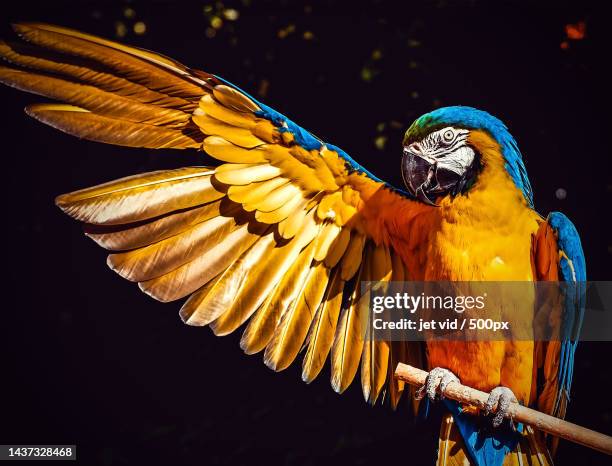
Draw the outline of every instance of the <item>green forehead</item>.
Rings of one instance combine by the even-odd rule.
[[[447,126],[463,127],[463,125],[457,124],[452,125],[446,122],[439,121],[428,114],[426,114],[415,120],[405,133],[403,140],[403,145],[407,145],[413,142],[422,140],[424,137],[433,132]]]

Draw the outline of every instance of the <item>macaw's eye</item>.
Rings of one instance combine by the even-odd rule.
[[[442,135],[442,139],[444,143],[448,145],[448,144],[452,143],[455,138],[455,134],[451,129],[447,129],[449,130],[444,131]]]

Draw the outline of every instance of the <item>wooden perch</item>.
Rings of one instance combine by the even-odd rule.
[[[612,437],[523,406],[517,403],[511,403],[506,416],[540,430],[561,438],[580,444],[612,456]],[[483,409],[488,398],[488,394],[484,392],[462,385],[456,382],[452,382],[447,385],[444,395],[449,399],[468,405]],[[424,385],[428,373],[420,369],[400,363],[396,367],[395,377],[415,386],[420,386]],[[494,411],[498,408],[494,405]]]

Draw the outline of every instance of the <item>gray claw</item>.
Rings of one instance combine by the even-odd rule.
[[[431,401],[435,401],[437,395],[439,392],[440,399],[444,399],[444,393],[449,383],[454,382],[459,382],[458,377],[450,371],[444,368],[436,367],[430,371],[423,386],[419,388],[415,395],[415,399],[420,400],[426,395]]]
[[[519,402],[510,388],[500,386],[493,389],[490,393],[486,403],[485,404],[485,415],[489,415],[497,403],[497,410],[492,419],[492,425],[495,429],[500,426],[512,402]]]

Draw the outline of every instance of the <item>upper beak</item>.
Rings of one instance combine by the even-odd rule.
[[[436,187],[438,183],[436,176],[437,166],[437,161],[421,153],[410,146],[404,148],[402,160],[402,176],[406,185],[413,194],[420,200],[428,205],[437,206],[427,195],[427,192]]]

